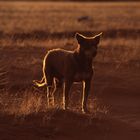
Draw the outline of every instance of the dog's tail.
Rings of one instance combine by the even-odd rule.
[[[45,77],[43,75],[43,77],[40,81],[38,80],[33,80],[34,85],[40,87],[46,86],[47,85]]]
[[[46,55],[43,61],[43,70],[42,68],[43,72],[43,76],[41,80],[40,81],[36,80],[33,80],[34,85],[40,87],[47,86],[47,81],[45,71],[46,67],[46,63],[45,65],[46,61],[47,55]]]

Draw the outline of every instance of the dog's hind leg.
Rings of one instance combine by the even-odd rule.
[[[61,97],[62,99],[62,94],[63,90],[62,92],[63,88],[63,80],[61,79],[57,80],[59,79],[55,79],[55,84],[56,90],[54,91],[55,93],[54,92],[55,97],[54,95],[55,99],[54,97],[55,101],[55,102],[57,106],[57,107],[62,106],[62,102]]]
[[[53,82],[53,77],[51,76],[47,76],[47,99],[48,107],[55,105],[54,104],[54,93],[56,89],[56,88],[53,83],[54,81]]]
[[[70,80],[66,80],[64,83],[63,88],[63,108],[64,110],[68,108],[69,98],[69,92],[72,85],[72,82]]]

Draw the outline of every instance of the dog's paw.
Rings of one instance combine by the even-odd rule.
[[[86,108],[82,108],[82,113],[85,114],[90,114],[90,111]]]
[[[70,110],[70,108],[66,106],[63,105],[62,108],[64,110]]]
[[[37,86],[38,81],[36,80],[34,80],[32,81],[34,86]]]

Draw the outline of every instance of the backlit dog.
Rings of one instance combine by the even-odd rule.
[[[48,99],[54,96],[54,93],[58,87],[63,87],[63,108],[67,110],[69,99],[69,92],[73,82],[82,82],[83,84],[82,106],[82,111],[87,113],[87,102],[88,96],[90,92],[90,85],[93,74],[93,70],[92,63],[94,57],[96,56],[99,42],[100,40],[101,33],[93,37],[86,37],[78,33],[76,33],[75,37],[77,38],[78,44],[77,49],[73,51],[69,51],[61,49],[55,49],[48,51],[48,52],[45,57],[43,63],[43,77],[41,81],[34,81],[36,85],[40,87],[43,86],[47,86],[47,91]]]

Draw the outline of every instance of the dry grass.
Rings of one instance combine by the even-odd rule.
[[[49,33],[64,32],[87,31],[91,32],[92,31],[101,31],[118,30],[122,29],[129,30],[139,30],[139,12],[140,4],[135,2],[133,3],[97,3],[84,3],[84,7],[82,3],[71,3],[73,2],[66,3],[60,2],[56,3],[48,2],[42,2],[36,3],[32,2],[28,3],[24,2],[18,2],[14,3],[10,2],[6,3],[1,1],[0,6],[0,13],[1,21],[2,21],[0,25],[1,29],[1,33],[26,33],[26,32],[30,33],[34,31],[41,31]]]
[[[123,3],[125,2],[113,3],[110,2],[106,3],[77,3],[70,2],[66,3],[58,2],[55,3],[51,2],[0,2],[0,133],[1,131],[0,139],[18,139],[22,140],[29,139],[41,140],[48,139],[60,140],[67,139],[88,139],[105,139],[109,140],[126,139],[134,139],[134,133],[139,135],[139,102],[137,97],[139,97],[139,91],[140,50],[139,46],[140,42],[139,36],[140,32],[139,11],[140,3],[133,2]],[[62,110],[62,92],[55,94],[56,102],[56,106],[48,109],[46,95],[44,89],[34,89],[32,81],[35,79],[41,79],[42,75],[42,60],[49,49],[58,48],[63,48],[69,50],[75,49],[77,45],[74,35],[77,31],[86,35],[93,35],[103,31],[103,35],[100,46],[98,50],[98,54],[94,61],[95,71],[94,79],[91,84],[91,93],[88,100],[88,107],[92,114],[81,114],[81,85],[74,85],[71,90],[69,107],[71,109],[67,111]],[[132,129],[132,125],[137,124],[138,128]],[[1,86],[1,85],[5,79],[7,83]],[[112,119],[113,113],[117,120]],[[119,119],[122,118],[128,123],[123,124],[123,119]]]
[[[10,2],[5,3],[0,1],[0,15],[1,19],[0,26],[0,56],[8,67],[9,88],[11,91],[0,93],[1,112],[18,115],[26,115],[39,112],[45,112],[48,110],[44,96],[35,91],[29,90],[33,79],[40,79],[41,76],[42,60],[48,50],[51,49],[60,47],[65,49],[72,50],[76,48],[77,44],[76,40],[74,38],[75,31],[83,32],[85,35],[94,34],[103,30],[103,35],[99,49],[98,55],[95,61],[97,68],[100,72],[103,66],[103,71],[104,75],[108,73],[112,76],[118,72],[120,65],[133,63],[131,64],[139,68],[140,53],[139,44],[140,43],[139,36],[140,31],[139,20],[139,13],[140,3],[83,3],[72,3],[73,2],[65,3],[61,3],[42,2],[36,3],[32,2],[28,3],[24,2],[18,2],[14,3]],[[90,101],[89,106],[95,115],[101,112],[105,113],[109,110],[95,99]],[[106,82],[99,90],[98,93],[101,93],[110,84]],[[19,94],[10,94],[13,89]],[[76,109],[80,106],[79,102],[78,105],[74,105]],[[108,64],[115,65],[108,68]],[[75,88],[74,92],[78,90]]]
[[[18,92],[13,94],[13,93],[10,94],[9,92],[4,90],[0,92],[0,113],[2,114],[9,115],[13,115],[17,117],[20,117],[25,116],[31,114],[37,114],[45,112],[47,113],[50,110],[61,110],[62,106],[62,97],[55,97],[56,101],[54,106],[48,108],[47,103],[47,98],[43,92],[44,91],[40,91],[33,89],[26,89],[28,90]],[[91,114],[95,116],[101,116],[101,113],[105,118],[105,114],[107,114],[109,110],[108,111],[108,107],[107,107],[100,102],[96,97],[94,100],[90,100],[89,103],[89,107],[91,111]],[[70,107],[71,105],[71,112],[72,110],[78,113],[79,112],[80,114],[80,106],[81,106],[80,97],[77,103],[73,103],[76,101],[72,100],[74,101],[71,100]],[[70,97],[74,99],[76,97]],[[74,91],[73,92],[73,94],[76,94]],[[79,98],[80,96],[80,94],[79,93]],[[58,101],[59,99],[59,103]]]

